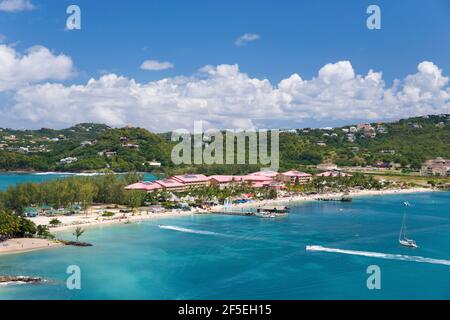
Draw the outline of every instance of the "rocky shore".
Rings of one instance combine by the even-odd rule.
[[[4,276],[0,276],[0,284],[19,283],[25,283],[29,284],[36,283],[42,283],[44,280],[42,278],[38,277],[20,276],[16,276],[6,275]]]

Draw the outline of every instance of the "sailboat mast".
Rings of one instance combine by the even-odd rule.
[[[399,237],[399,241],[401,239],[405,239],[406,237],[406,205],[405,207],[403,217],[402,224]]]

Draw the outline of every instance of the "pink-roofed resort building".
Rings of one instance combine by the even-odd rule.
[[[178,175],[171,178],[183,184],[187,187],[206,186],[209,184],[209,178],[206,176],[202,174],[187,174],[183,175]]]
[[[165,189],[171,191],[185,191],[187,186],[184,184],[174,179],[170,178],[168,179],[160,180],[156,180],[155,182]]]
[[[291,170],[283,173],[278,174],[277,179],[277,180],[294,185],[298,183],[299,184],[305,184],[311,181],[312,179],[312,175],[307,173],[295,170]]]
[[[162,189],[162,186],[156,182],[139,182],[125,187],[126,190],[135,190],[152,191]]]

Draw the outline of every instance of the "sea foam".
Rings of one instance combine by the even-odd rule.
[[[218,236],[222,234],[208,231],[198,230],[193,229],[185,228],[174,226],[166,225],[168,226],[162,225],[158,228],[164,229],[176,231],[180,232],[196,234],[209,235],[213,235]]]
[[[396,254],[360,251],[339,249],[333,248],[328,248],[320,246],[314,245],[305,246],[307,251],[325,252],[351,255],[364,256],[368,257],[384,259],[406,261],[423,263],[436,264],[450,266],[450,262],[449,260],[429,258],[418,256],[412,256]]]

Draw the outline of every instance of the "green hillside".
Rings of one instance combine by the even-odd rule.
[[[193,171],[211,174],[243,173],[257,169],[257,166],[247,165],[175,166],[170,160],[171,151],[174,144],[170,140],[170,133],[155,134],[141,128],[122,128],[118,129],[99,124],[80,124],[70,128],[61,130],[44,129],[36,130],[22,130],[0,129],[0,170],[72,171],[76,172],[83,171],[110,170],[118,172],[131,171],[160,171],[168,173]],[[384,163],[398,163],[404,168],[416,169],[427,159],[439,156],[450,158],[450,132],[449,115],[440,115],[404,119],[396,122],[379,124],[373,123],[365,127],[347,126],[337,128],[288,130],[280,132],[280,162],[282,169],[296,168],[328,162],[333,162],[341,166],[370,165]],[[150,161],[161,162],[161,168],[149,165]],[[69,157],[74,159],[60,162]]]

